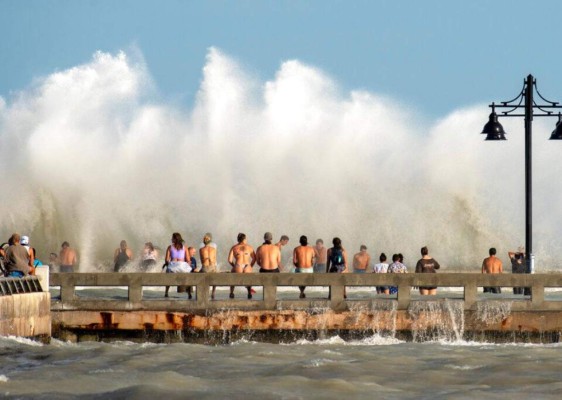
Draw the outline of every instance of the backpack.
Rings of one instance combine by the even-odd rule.
[[[331,248],[332,252],[331,250],[330,260],[333,265],[343,265],[344,263],[343,257],[343,253],[342,249]]]

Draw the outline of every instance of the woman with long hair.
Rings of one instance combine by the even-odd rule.
[[[190,259],[188,250],[180,233],[175,232],[172,236],[171,242],[166,251],[165,261],[166,273],[190,273],[192,269],[190,263]],[[168,297],[169,286],[166,286],[165,293],[165,297]],[[189,299],[193,298],[190,289],[188,292]]]

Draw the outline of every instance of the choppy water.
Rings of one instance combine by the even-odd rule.
[[[442,398],[452,399],[497,398],[526,399],[530,397],[559,399],[562,393],[562,349],[560,345],[487,344],[464,342],[407,343],[392,339],[375,336],[360,341],[346,342],[338,338],[312,342],[302,341],[290,344],[270,344],[242,341],[222,346],[210,346],[180,343],[175,344],[91,343],[72,344],[55,341],[49,345],[41,345],[21,339],[0,338],[0,397],[11,399],[21,398],[46,399],[91,399],[124,398],[147,399],[161,398],[172,399],[194,398],[203,399],[302,399],[383,398],[387,399]]]

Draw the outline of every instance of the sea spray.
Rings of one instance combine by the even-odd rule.
[[[296,60],[283,62],[274,78],[263,82],[250,75],[235,60],[212,47],[208,54],[196,103],[189,110],[157,99],[148,67],[124,53],[96,53],[90,62],[34,80],[35,84],[8,98],[0,98],[0,162],[4,188],[0,193],[0,234],[6,237],[14,231],[29,235],[41,258],[58,249],[65,239],[80,252],[80,272],[95,271],[108,264],[121,238],[139,251],[147,240],[165,249],[173,231],[181,231],[189,245],[198,245],[204,233],[211,230],[220,247],[219,259],[223,261],[238,232],[246,232],[250,243],[257,246],[265,230],[295,238],[302,234],[328,241],[338,235],[350,253],[364,242],[375,252],[401,252],[413,263],[422,245],[427,245],[446,270],[478,268],[489,247],[496,246],[501,255],[523,242],[523,148],[522,121],[503,120],[509,141],[501,143],[484,143],[480,132],[489,112],[485,104],[458,110],[433,123],[385,96],[360,90],[343,93],[336,82],[321,71]],[[562,246],[559,241],[562,214],[557,206],[562,188],[555,184],[560,150],[546,140],[550,128],[544,121],[535,121],[535,207],[546,212],[535,215],[537,270],[558,269]]]
[[[496,301],[492,300],[483,301],[477,302],[477,309],[476,318],[481,321],[491,325],[499,323],[506,319],[510,315],[513,302],[508,300],[500,300]]]
[[[414,341],[419,342],[433,340],[459,341],[463,340],[464,330],[464,301],[446,299],[437,301],[431,300],[425,300],[413,301],[410,306],[408,312],[412,321],[412,335]]]

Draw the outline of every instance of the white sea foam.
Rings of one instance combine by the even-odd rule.
[[[444,366],[447,368],[449,368],[455,370],[467,371],[471,370],[475,370],[484,367],[481,365],[470,366],[468,365],[456,365],[448,364]]]
[[[383,336],[376,334],[371,336],[370,336],[358,341],[354,341],[346,343],[348,345],[366,345],[368,346],[375,345],[379,346],[384,345],[393,345],[402,343],[406,342],[390,336]]]
[[[40,347],[44,345],[40,342],[30,339],[22,337],[15,336],[9,335],[10,336],[5,336],[1,337],[0,335],[0,342],[6,342],[11,343],[15,342],[21,344],[34,347]]]
[[[0,383],[3,383],[8,382],[9,378],[4,375],[0,375]]]
[[[146,64],[125,54],[96,53],[90,62],[37,79],[34,85],[9,98],[0,100],[0,168],[3,172],[3,189],[0,193],[0,234],[6,236],[14,231],[31,235],[32,243],[42,255],[58,249],[62,240],[69,240],[81,253],[80,271],[97,271],[99,265],[108,265],[119,240],[126,239],[135,250],[148,240],[165,247],[173,231],[182,231],[189,244],[199,243],[205,231],[213,231],[222,258],[239,231],[247,233],[251,244],[258,244],[265,231],[288,235],[293,239],[304,233],[311,239],[341,237],[346,247],[353,250],[365,242],[373,252],[403,252],[410,267],[425,244],[444,267],[477,268],[492,244],[502,254],[524,242],[523,151],[522,121],[502,120],[510,140],[502,143],[484,143],[479,134],[489,112],[485,103],[463,108],[432,122],[388,98],[361,90],[343,92],[327,74],[297,60],[285,61],[273,78],[263,83],[250,75],[234,60],[213,47],[208,54],[195,106],[189,110],[156,99],[155,88]],[[535,211],[535,244],[538,271],[559,267],[562,257],[560,195],[557,172],[560,168],[560,145],[545,141],[552,127],[544,118],[534,122]]]
[[[357,346],[368,346],[391,345],[400,344],[405,342],[390,336],[383,336],[377,334],[358,340],[347,341],[339,336],[333,336],[326,339],[319,339],[313,340],[301,339],[289,344],[306,345],[334,345]]]

